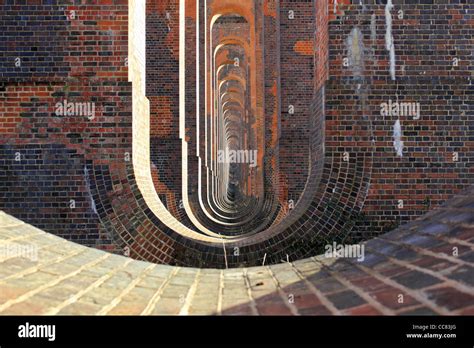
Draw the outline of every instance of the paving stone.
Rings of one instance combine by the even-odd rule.
[[[447,222],[452,224],[457,223],[459,223],[469,225],[474,225],[474,213],[472,212],[454,212],[449,215],[443,218],[443,222]]]
[[[140,301],[134,300],[132,301],[122,301],[106,315],[140,315],[145,309],[147,305],[147,304]]]
[[[175,298],[173,299],[169,298],[167,299],[163,299],[158,302],[154,308],[153,312],[151,313],[154,315],[177,315],[179,314],[182,307],[183,307],[184,303],[179,300]]]
[[[454,227],[449,225],[437,222],[426,225],[419,230],[422,233],[424,233],[432,235],[440,235],[448,233],[448,232]],[[447,218],[450,214],[446,214]]]
[[[0,313],[2,315],[45,315],[50,308],[56,306],[60,304],[60,302],[52,299],[48,299],[41,297],[33,297],[27,300],[13,305],[8,308]]]
[[[428,274],[416,271],[410,271],[396,276],[393,279],[393,280],[411,289],[421,289],[432,285],[437,284],[443,281]]]
[[[328,308],[322,305],[318,305],[316,306],[311,306],[313,307],[299,309],[298,311],[300,315],[308,316],[312,315],[313,316],[325,316],[333,314]]]
[[[343,313],[347,315],[363,316],[372,315],[381,315],[382,313],[372,306],[367,304],[366,304],[346,310]]]
[[[247,304],[239,304],[241,305],[230,306],[232,307],[224,309],[222,312],[223,315],[233,315],[240,316],[255,315],[251,307]]]
[[[359,306],[366,303],[366,301],[354,292],[350,290],[346,290],[341,292],[335,293],[328,296],[328,298],[334,305],[334,306],[340,310]]]
[[[77,288],[73,287],[72,287],[55,286],[44,290],[38,295],[40,298],[44,298],[52,300],[64,301],[68,300],[74,296],[77,292]]]
[[[438,314],[429,308],[425,307],[418,307],[418,308],[405,311],[399,312],[400,315],[404,315],[423,316],[423,315],[428,316],[436,315]]]
[[[269,303],[268,305],[258,306],[258,313],[261,315],[271,315],[269,316],[286,315],[284,316],[292,315],[291,311],[286,305],[278,303]]]
[[[455,280],[465,284],[466,285],[474,287],[474,267],[468,266],[469,265],[465,265],[458,268],[451,273],[448,277]]]
[[[414,262],[413,261],[413,265],[415,265],[421,268],[427,269],[432,271],[445,273],[444,271],[449,268],[456,267],[456,264],[455,264],[444,259],[437,258],[425,255],[421,259]]]
[[[100,306],[89,303],[77,302],[74,303],[69,305],[59,311],[58,315],[75,315],[73,316],[81,315],[85,315],[87,314],[92,315],[98,313],[101,308]]]
[[[472,251],[470,252],[465,253],[459,258],[462,260],[469,263],[474,264],[474,251]]]
[[[420,303],[409,295],[398,289],[394,288],[386,288],[376,292],[371,292],[369,295],[375,300],[379,303],[388,308],[392,310],[397,310],[408,307],[411,307]]]
[[[465,306],[474,304],[474,295],[461,292],[451,287],[444,287],[426,291],[427,297],[431,300],[435,302],[438,306],[443,307],[449,310],[454,310],[459,309]]]
[[[298,294],[294,294],[294,305],[299,309],[297,310],[312,308],[310,307],[314,307],[319,304],[323,305],[322,304],[316,295],[312,294],[303,294],[305,295]]]
[[[374,277],[363,277],[365,278],[360,278],[352,280],[351,281],[352,285],[364,289],[364,291],[369,292],[374,292],[376,291],[387,287],[387,284],[381,281]]]
[[[312,282],[312,285],[317,289],[323,293],[327,294],[336,292],[347,289],[347,287],[335,279],[333,278],[329,278],[324,280],[320,280],[316,282]]]

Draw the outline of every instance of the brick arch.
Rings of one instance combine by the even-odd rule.
[[[56,234],[77,238],[82,243],[122,253],[128,248],[133,258],[161,263],[225,268],[226,251],[229,268],[261,264],[264,256],[267,263],[278,263],[288,255],[292,260],[314,255],[325,241],[344,237],[352,224],[367,223],[361,213],[368,214],[370,233],[380,233],[387,224],[407,221],[423,212],[423,199],[439,203],[461,188],[473,184],[467,169],[471,160],[469,134],[459,124],[470,124],[469,112],[456,96],[465,95],[469,85],[469,63],[449,71],[437,62],[432,66],[424,65],[424,53],[414,44],[423,38],[414,31],[407,33],[407,40],[398,40],[399,48],[412,53],[414,60],[407,62],[405,74],[394,84],[388,78],[384,46],[364,38],[366,46],[373,45],[376,57],[367,61],[365,79],[354,80],[350,69],[343,69],[339,59],[345,55],[345,40],[353,28],[354,20],[364,14],[356,8],[344,7],[345,16],[327,26],[322,12],[318,14],[315,58],[304,55],[292,55],[295,47],[310,47],[287,31],[286,18],[282,17],[281,31],[281,99],[271,71],[262,71],[268,84],[265,88],[265,100],[272,108],[265,123],[282,126],[268,129],[277,140],[273,147],[287,148],[284,135],[297,138],[305,129],[292,130],[293,122],[286,111],[290,102],[297,104],[293,90],[305,91],[298,82],[315,83],[314,99],[297,107],[297,112],[303,113],[311,110],[307,123],[311,140],[309,156],[298,151],[300,144],[297,140],[292,151],[279,159],[310,163],[309,175],[294,209],[286,212],[283,207],[290,196],[285,195],[285,176],[290,176],[291,168],[274,170],[271,180],[281,180],[283,193],[278,198],[279,210],[271,226],[265,231],[236,242],[226,237],[220,244],[192,239],[191,235],[176,232],[176,221],[182,222],[178,214],[167,216],[165,210],[178,208],[161,200],[152,184],[153,168],[150,169],[148,146],[133,147],[132,140],[147,142],[140,131],[148,127],[145,117],[134,117],[146,114],[148,106],[144,91],[139,92],[140,81],[129,82],[126,75],[141,76],[140,64],[125,65],[127,41],[119,32],[127,29],[124,24],[129,8],[119,4],[105,11],[99,2],[77,5],[78,17],[94,14],[98,36],[105,42],[112,31],[117,34],[113,44],[113,59],[102,60],[107,48],[90,49],[85,42],[73,42],[71,33],[90,30],[83,21],[69,22],[57,6],[41,6],[59,20],[53,47],[48,53],[55,64],[54,69],[41,64],[49,60],[37,59],[39,69],[43,68],[47,75],[25,68],[5,77],[0,88],[0,105],[8,120],[3,122],[1,144],[4,157],[1,185],[13,199],[2,203],[2,208]],[[402,159],[392,153],[392,119],[377,116],[379,104],[391,95],[410,98],[410,93],[429,101],[434,114],[419,121],[424,135],[430,141],[449,145],[454,138],[465,146],[456,147],[462,160],[458,164],[447,161],[439,152],[435,154],[420,151],[408,140],[409,153]],[[54,112],[53,106],[66,96],[75,102],[94,99],[98,107],[95,121],[91,123],[79,117],[45,117]],[[314,79],[301,78],[292,58],[304,63],[305,74],[314,67]],[[290,6],[306,9],[315,4],[305,1],[280,3],[282,13]],[[37,36],[24,39],[34,47],[42,47],[39,41],[47,42],[46,29]],[[24,163],[12,160],[18,151],[32,161],[29,174],[25,174]],[[43,177],[54,162],[68,175]],[[64,192],[76,192],[77,210],[70,210]],[[370,4],[366,7],[376,14],[377,26],[384,12],[383,6]],[[434,23],[444,21],[443,14],[429,10],[427,15]],[[392,202],[403,198],[412,210],[398,210]],[[433,81],[447,88],[422,95],[418,93],[431,88]],[[462,5],[449,3],[444,6],[451,12],[462,14]],[[73,49],[79,54],[88,55],[88,60],[61,55]],[[414,23],[393,18],[398,25],[414,28]],[[159,101],[167,106],[169,96],[160,90]],[[161,12],[157,15],[161,28],[166,28],[166,18]],[[431,73],[430,80],[418,74],[420,66]],[[418,4],[406,5],[411,15],[420,9]],[[296,12],[310,22],[312,11]],[[470,62],[470,53],[460,49],[464,61]],[[118,29],[111,28],[104,18],[117,22]],[[232,256],[233,248],[239,246],[241,257]],[[366,23],[358,22],[363,31],[371,31]],[[451,100],[451,105],[441,105],[435,100]],[[33,191],[46,184],[50,191]],[[70,232],[73,225],[87,226],[75,229],[74,237]],[[350,152],[349,161],[343,160],[345,151]],[[434,52],[444,57],[445,52],[434,48]],[[319,8],[325,9],[325,2],[318,0]],[[271,49],[266,48],[264,54],[271,57]],[[418,192],[411,196],[408,191],[415,188]],[[167,55],[172,59],[175,55],[174,50]],[[198,233],[184,223],[190,232]],[[312,237],[322,242],[313,244]],[[306,101],[309,97],[304,95],[299,99]],[[1,14],[11,19],[12,14]],[[171,42],[167,36],[162,42]]]

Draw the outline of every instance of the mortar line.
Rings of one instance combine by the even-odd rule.
[[[4,244],[8,244],[14,242],[19,241],[37,236],[39,236],[45,234],[41,232],[37,232],[35,233],[27,234],[25,235],[23,234],[20,236],[15,237],[6,239],[0,239],[0,245]]]
[[[407,244],[401,242],[388,239],[382,237],[378,237],[379,239],[398,246],[402,246],[408,248],[417,252],[425,255],[434,257],[438,259],[443,259],[457,264],[464,265],[472,265],[472,263],[466,262],[457,258],[441,253],[435,253],[430,250],[419,247],[415,245]],[[468,247],[472,250],[474,249],[471,243],[466,243],[468,244],[462,243],[457,243]]]
[[[220,271],[219,284],[218,300],[217,309],[217,315],[222,315],[223,298],[224,284],[224,271],[222,270]]]
[[[45,315],[56,315],[63,309],[69,305],[75,303],[81,297],[93,289],[97,288],[101,285],[107,280],[113,277],[118,271],[123,269],[133,261],[130,259],[123,264],[113,270],[113,271],[106,274],[101,277],[93,283],[84,289],[81,290],[68,299],[57,306],[49,310]]]
[[[45,290],[58,284],[64,280],[71,278],[78,274],[84,270],[99,263],[103,261],[111,256],[111,254],[105,254],[100,257],[80,267],[75,271],[68,274],[60,277],[54,280],[24,294],[14,299],[9,300],[2,305],[0,305],[0,312],[1,312],[13,305],[24,301]]]
[[[253,314],[255,315],[259,315],[255,300],[253,298],[252,294],[250,281],[247,274],[247,268],[244,268],[243,271],[244,281],[247,289],[247,293],[250,301],[250,304],[249,304]]]
[[[446,242],[450,244],[458,244],[471,248],[473,251],[474,247],[474,244],[468,241],[466,241],[453,237],[449,237],[442,235],[434,236],[427,233],[418,233],[418,234],[423,236],[432,237],[433,239],[440,240]]]
[[[68,245],[68,241],[64,240],[61,240],[57,242],[52,244],[43,245],[37,248],[38,253],[40,251],[48,250],[52,247],[58,248],[57,247],[63,244]],[[19,256],[15,255],[14,255],[1,259],[0,257],[0,263],[16,258],[28,258],[26,257]],[[36,247],[36,245],[32,245],[34,244],[28,246]],[[27,245],[24,246],[27,247]]]
[[[150,300],[145,308],[141,313],[141,315],[150,315],[154,308],[156,304],[159,300],[165,288],[173,277],[179,272],[181,268],[180,267],[176,267],[167,277],[160,285],[153,296]]]
[[[4,278],[0,279],[0,283],[4,283],[6,281],[13,279],[20,278],[33,273],[43,270],[39,269],[46,266],[54,265],[52,264],[57,264],[66,260],[77,256],[85,252],[84,250],[79,250],[75,252],[76,253],[65,255],[67,256],[62,256],[54,259],[50,259],[49,262],[47,262],[30,267],[19,272],[11,275]],[[46,270],[45,273],[49,273]]]
[[[335,307],[324,294],[320,291],[309,281],[307,279],[296,267],[294,263],[290,263],[294,271],[298,276],[309,288],[316,296],[325,307],[329,309],[332,313],[336,315],[340,315],[342,314],[340,310]]]
[[[179,315],[189,315],[189,310],[192,303],[192,301],[197,290],[200,278],[201,269],[198,269],[195,276],[193,283],[188,291],[187,295],[182,308],[181,309],[179,313]]]
[[[468,294],[472,294],[473,288],[465,285],[457,281],[458,280],[448,278],[441,274],[441,272],[434,272],[434,271],[416,266],[410,263],[403,262],[396,259],[391,256],[385,255],[378,252],[371,248],[367,249],[375,254],[382,255],[395,264],[408,268],[408,269],[431,275],[436,278],[445,282],[454,282],[453,287],[460,291]]]
[[[0,211],[0,217],[2,216],[7,217],[7,221],[11,221],[11,224],[4,224],[0,225],[0,229],[8,229],[12,227],[16,227],[24,225],[26,225],[26,223],[24,221],[18,220],[11,218],[11,216],[2,211]],[[13,223],[14,222],[16,223]]]
[[[387,276],[384,276],[379,273],[378,272],[364,266],[357,264],[352,264],[346,261],[349,266],[358,268],[369,275],[373,276],[380,281],[393,287],[412,297],[418,301],[431,309],[438,314],[448,315],[451,313],[447,310],[441,308],[433,302],[425,298],[418,293],[394,281]]]
[[[300,315],[298,311],[298,309],[295,305],[290,303],[286,293],[283,290],[279,282],[276,278],[273,272],[269,266],[266,267],[275,285],[276,285],[277,291],[285,304],[290,310],[293,315],[298,316]]]
[[[140,274],[140,276],[133,280],[122,292],[107,305],[100,310],[97,314],[98,315],[105,315],[112,310],[121,302],[123,298],[131,292],[131,290],[135,288],[139,282],[143,280],[146,275],[154,269],[155,269],[157,265],[153,264],[149,266]]]
[[[320,264],[323,268],[325,270],[335,279],[344,285],[350,290],[352,290],[358,295],[367,301],[371,305],[385,315],[387,313],[391,315],[395,315],[396,313],[395,311],[384,305],[375,300],[365,291],[360,287],[356,285],[342,277],[337,274],[337,272],[332,271],[330,268],[313,257],[310,258],[316,263]]]

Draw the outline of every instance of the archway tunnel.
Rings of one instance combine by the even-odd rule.
[[[0,73],[1,151],[0,209],[39,228],[78,243],[154,263],[220,269],[292,262],[324,253],[328,245],[358,244],[412,221],[473,184],[472,100],[471,96],[472,52],[456,34],[462,27],[472,43],[472,6],[448,1],[443,8],[456,14],[443,32],[436,25],[444,20],[439,9],[426,10],[426,18],[418,18],[419,5],[400,0],[392,3],[309,0],[174,0],[152,1],[130,0],[128,4],[116,0],[106,7],[95,1],[74,5],[52,0],[38,6],[36,13],[21,5],[2,4],[1,21],[8,24],[2,34]],[[428,20],[433,38],[451,37],[443,47],[427,41],[431,54],[415,43],[425,38],[419,29]],[[37,34],[17,36],[27,26]],[[21,21],[15,21],[21,8]]]

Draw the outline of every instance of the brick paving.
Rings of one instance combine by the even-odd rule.
[[[453,314],[474,315],[473,253],[474,247],[474,187],[453,199],[440,208],[413,222],[365,243],[365,259],[361,263],[355,259],[337,259],[320,256],[289,263],[258,267],[222,270],[186,268],[142,262],[79,245],[42,231],[0,211],[0,315],[11,315],[238,315],[370,315]]]

